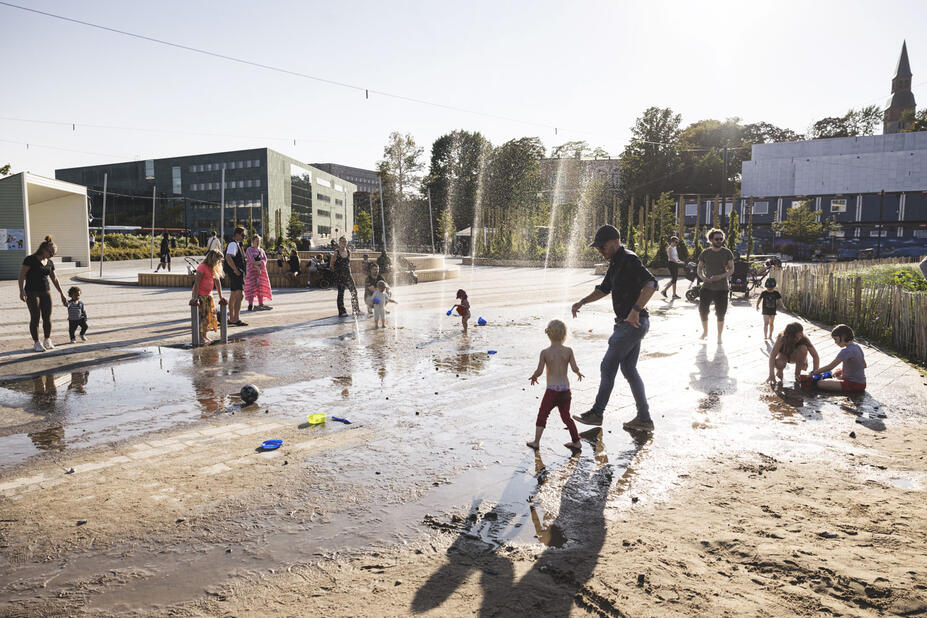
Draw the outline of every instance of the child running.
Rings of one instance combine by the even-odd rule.
[[[838,379],[821,379],[815,383],[820,390],[850,392],[863,392],[866,387],[865,369],[867,366],[862,348],[854,342],[855,334],[851,327],[842,323],[832,330],[831,335],[836,345],[841,348],[835,359],[830,363],[821,367],[816,373],[822,373],[830,371],[842,363],[844,367],[835,371],[834,376]]]
[[[564,445],[574,451],[581,451],[581,443],[575,423],[570,416],[571,394],[568,376],[568,366],[576,373],[580,382],[584,376],[579,370],[572,349],[563,345],[567,332],[566,325],[561,320],[552,320],[545,330],[551,342],[550,346],[541,351],[537,369],[529,379],[531,384],[537,384],[539,377],[546,367],[547,387],[541,402],[536,422],[535,438],[533,442],[526,442],[528,446],[538,451],[540,444],[540,439],[545,428],[547,419],[553,407],[557,407],[561,418],[569,432],[571,440]]]
[[[471,316],[470,311],[470,304],[468,300],[467,294],[462,288],[457,291],[456,297],[460,302],[455,307],[461,318],[463,333],[467,333],[468,329],[468,321]]]
[[[812,373],[817,373],[819,365],[819,355],[810,340],[804,335],[802,325],[796,321],[787,325],[782,333],[780,333],[769,355],[769,375],[766,381],[773,383],[783,381],[783,373],[787,364],[791,363],[795,364],[795,380],[799,383],[802,370],[807,368],[807,355],[811,355],[813,362]]]
[[[376,290],[372,296],[372,300],[374,317],[374,328],[379,328],[381,323],[383,328],[386,328],[386,305],[391,302],[398,304],[397,301],[391,299],[390,294],[386,287],[386,282],[381,279],[377,281]]]
[[[761,293],[757,301],[756,306],[758,311],[762,303],[762,312],[764,328],[764,339],[773,339],[774,323],[778,307],[784,311],[785,307],[781,299],[781,294],[775,289],[777,284],[775,278],[769,277],[765,282],[766,290]]]
[[[221,253],[214,251],[208,251],[203,262],[198,265],[192,290],[192,300],[198,301],[200,322],[200,338],[205,346],[213,342],[207,336],[208,331],[218,331],[218,326],[215,305],[211,292],[214,286],[217,291],[221,303],[223,299],[221,284],[220,280],[223,273],[223,257]]]
[[[87,323],[87,314],[83,303],[80,299],[81,295],[81,288],[74,286],[68,290],[68,295],[70,299],[67,303],[70,343],[76,343],[75,334],[79,326],[80,330],[79,336],[81,341],[87,341],[85,334],[88,328]]]

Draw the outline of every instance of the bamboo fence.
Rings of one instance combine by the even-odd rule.
[[[845,323],[851,326],[857,334],[868,339],[892,346],[897,352],[918,363],[927,364],[927,293],[905,291],[899,286],[864,286],[861,277],[840,276],[841,271],[863,270],[869,267],[886,264],[901,265],[915,260],[889,259],[817,264],[783,268],[779,277],[779,290],[788,309],[809,319],[831,324]]]

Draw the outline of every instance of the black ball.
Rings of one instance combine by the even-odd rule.
[[[240,391],[240,396],[245,404],[250,404],[255,402],[259,398],[260,392],[256,386],[248,384],[242,387]]]

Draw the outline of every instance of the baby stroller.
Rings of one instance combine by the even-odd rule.
[[[696,262],[688,262],[685,266],[685,270],[684,277],[691,283],[685,294],[686,299],[692,302],[697,302],[699,298],[702,281],[698,275]]]
[[[733,300],[735,293],[744,293],[744,299],[749,298],[750,292],[754,286],[755,282],[751,272],[749,263],[741,259],[737,259],[734,263],[734,271],[730,278],[729,285],[729,296]]]
[[[317,271],[319,275],[318,286],[321,289],[328,289],[336,284],[336,279],[335,272],[327,264],[323,264],[318,267]]]

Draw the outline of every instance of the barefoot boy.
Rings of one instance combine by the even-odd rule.
[[[581,443],[576,426],[570,415],[571,394],[568,376],[568,366],[576,373],[580,382],[584,376],[579,370],[572,349],[563,345],[566,335],[566,326],[561,320],[552,320],[545,330],[551,342],[549,347],[541,351],[538,365],[536,370],[529,379],[531,384],[536,384],[545,366],[547,375],[547,388],[543,397],[537,417],[535,438],[533,442],[527,442],[528,447],[539,449],[541,436],[546,426],[546,421],[553,407],[557,407],[561,418],[569,431],[571,440],[564,445],[574,451],[581,450]]]
[[[867,367],[861,347],[854,342],[855,334],[850,326],[842,324],[833,329],[831,335],[836,345],[842,348],[833,361],[821,367],[817,373],[822,373],[830,371],[842,363],[842,369],[834,372],[835,379],[822,379],[816,382],[816,387],[822,390],[850,392],[860,392],[865,390],[866,384],[865,368]]]

